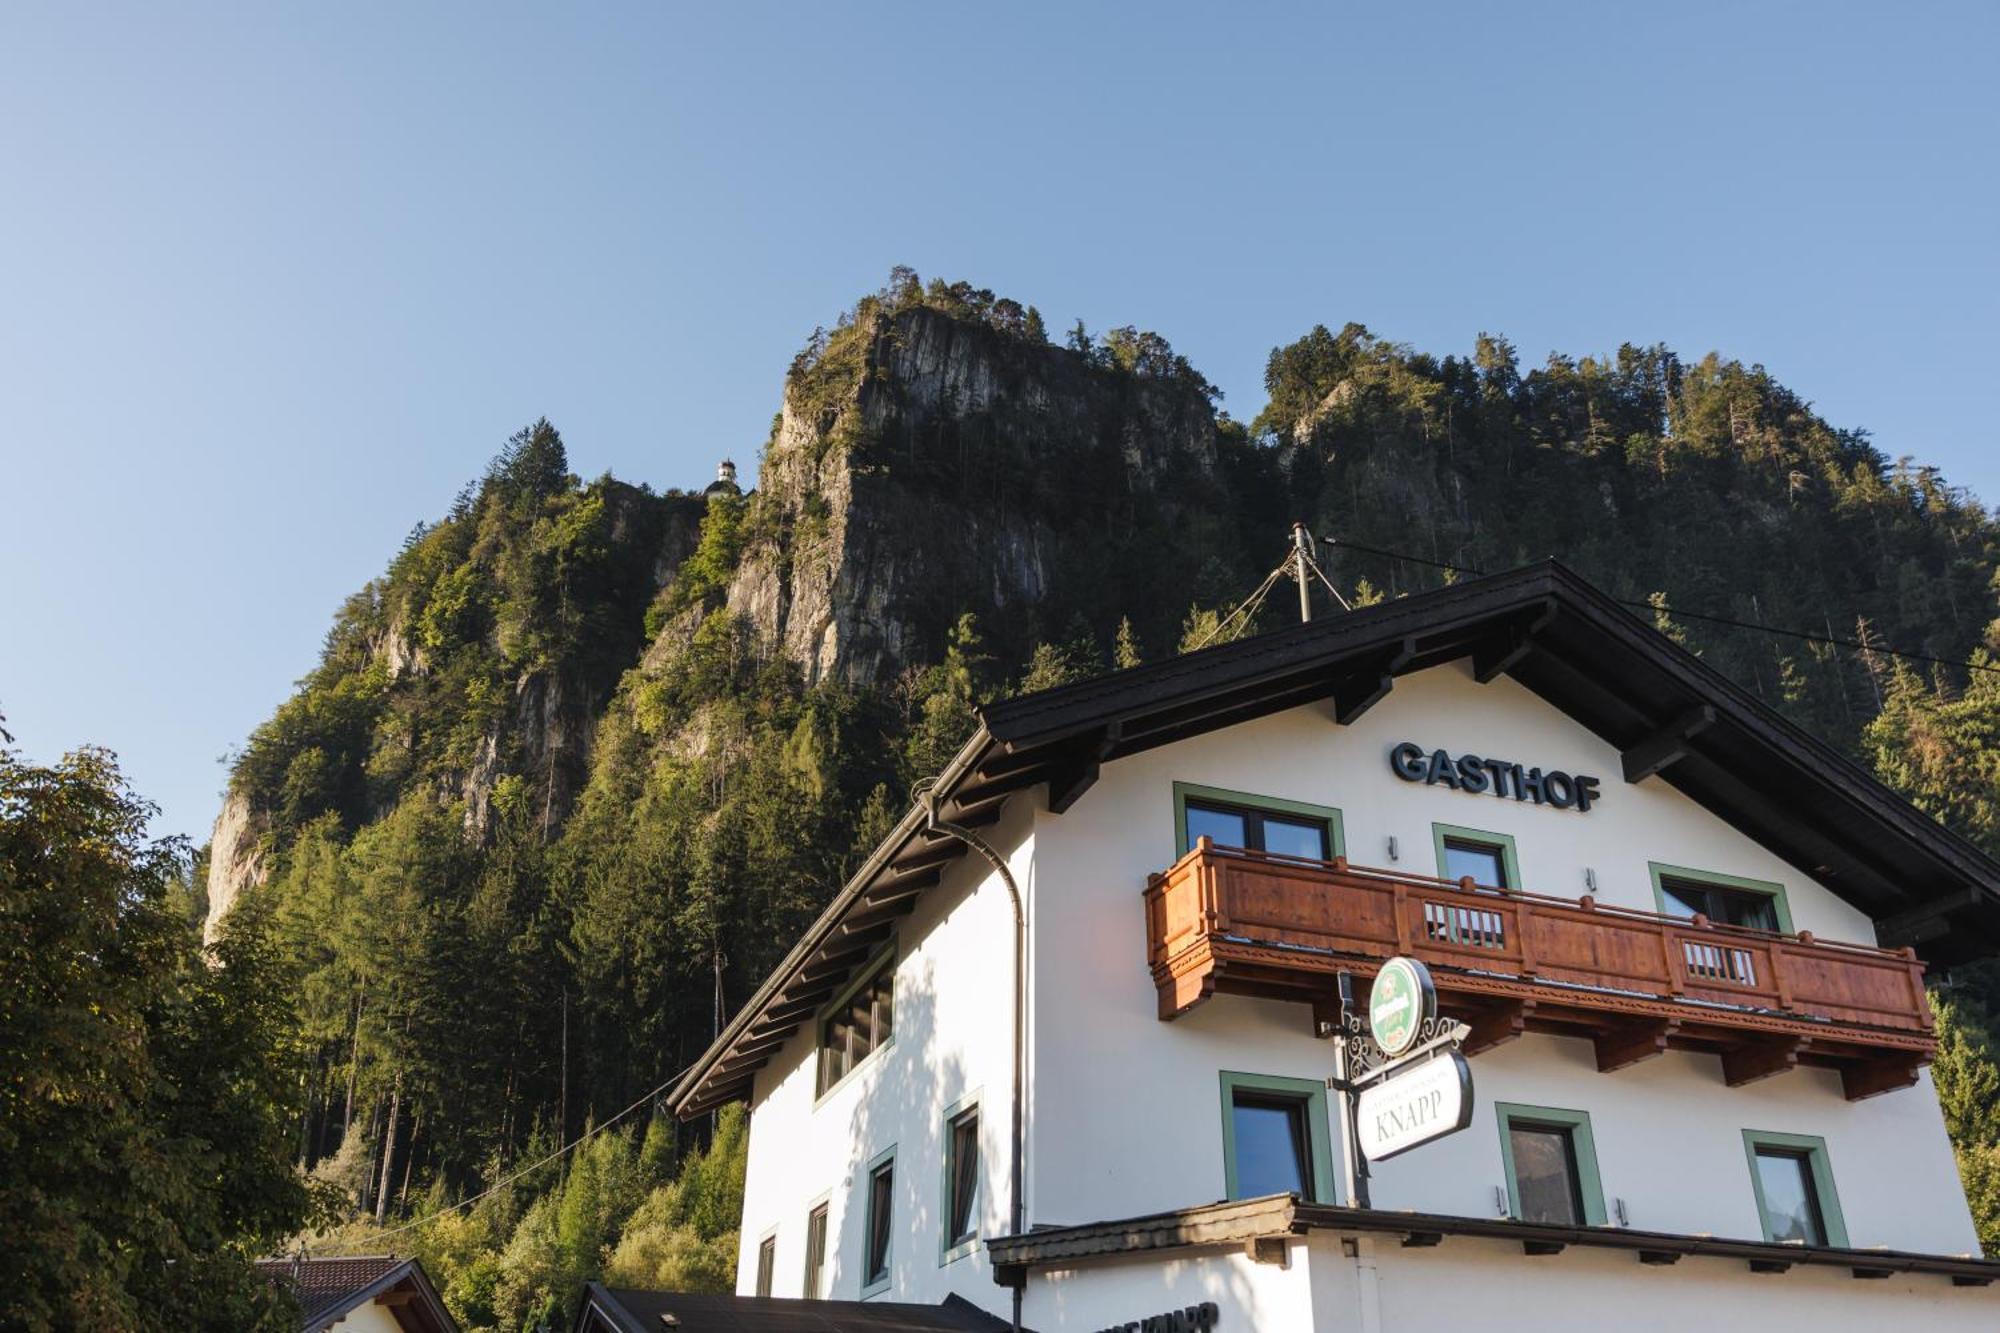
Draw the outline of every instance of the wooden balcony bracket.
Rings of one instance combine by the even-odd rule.
[[[1664,1020],[1640,1023],[1613,1029],[1593,1038],[1598,1071],[1609,1073],[1665,1053],[1669,1041],[1680,1029],[1680,1020]]]
[[[1750,1042],[1723,1052],[1721,1057],[1725,1083],[1733,1088],[1790,1071],[1796,1067],[1800,1056],[1810,1049],[1810,1039],[1787,1037],[1769,1041]]]
[[[1510,1001],[1477,1012],[1468,1020],[1471,1031],[1463,1043],[1464,1052],[1470,1057],[1520,1037],[1534,1015],[1535,1005],[1534,1001]]]
[[[1841,1068],[1844,1097],[1850,1101],[1857,1101],[1912,1086],[1918,1081],[1918,1074],[1922,1061],[1911,1056],[1891,1056]]]

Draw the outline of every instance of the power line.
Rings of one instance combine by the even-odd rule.
[[[1681,619],[1697,620],[1760,633],[1953,668],[2000,674],[2000,667],[1972,662],[1959,662],[1916,651],[1871,644],[1862,641],[1748,622],[1735,618],[1625,598],[1614,598],[1620,605],[1667,614]],[[1481,576],[1484,570],[1343,540],[1327,539],[1329,545],[1453,572]]]
[[[583,1143],[612,1126],[641,1107],[650,1103],[680,1079],[694,1065],[690,1064],[627,1107],[588,1130],[566,1145],[536,1161],[509,1174],[479,1193],[419,1218],[385,1229],[374,1231],[346,1243],[347,1248],[337,1249],[332,1257],[353,1252],[352,1246],[371,1246],[380,1239],[423,1226],[449,1213],[474,1205],[523,1177],[565,1156]]]

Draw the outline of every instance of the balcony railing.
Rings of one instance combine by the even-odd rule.
[[[1936,1048],[1921,963],[1911,951],[1821,941],[1806,932],[1787,935],[1604,905],[1591,898],[1564,899],[1350,866],[1219,847],[1205,839],[1166,872],[1152,877],[1145,894],[1151,963],[1162,1019],[1174,1019],[1217,991],[1309,1002],[1325,1017],[1340,970],[1369,978],[1382,960],[1401,953],[1420,958],[1433,970],[1444,1010],[1472,1024],[1475,1050],[1530,1030],[1590,1037],[1601,1069],[1615,1069],[1671,1048],[1718,1053],[1728,1083],[1744,1083],[1804,1064],[1839,1069],[1847,1097],[1859,1098],[1909,1085]]]

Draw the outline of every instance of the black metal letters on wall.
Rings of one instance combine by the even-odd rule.
[[[1428,752],[1413,742],[1403,741],[1389,750],[1391,770],[1405,781],[1445,786],[1472,794],[1489,793],[1495,796],[1587,812],[1600,795],[1598,778],[1524,766],[1510,761],[1465,754],[1454,756],[1443,748]]]

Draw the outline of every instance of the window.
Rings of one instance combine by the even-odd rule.
[[[1846,1247],[1848,1242],[1835,1190],[1824,1140],[1815,1136],[1745,1130],[1744,1135],[1753,1188],[1765,1240],[1816,1246]]]
[[[1495,1104],[1512,1216],[1518,1220],[1565,1226],[1604,1225],[1606,1217],[1589,1117],[1585,1112],[1502,1103]]]
[[[1226,1195],[1231,1200],[1291,1192],[1310,1202],[1334,1202],[1328,1115],[1324,1084],[1318,1081],[1224,1072],[1221,1076]]]
[[[828,1219],[828,1204],[821,1203],[809,1212],[806,1227],[805,1267],[803,1293],[805,1299],[823,1299],[825,1294],[824,1284]]]
[[[1477,885],[1518,891],[1521,884],[1514,841],[1511,836],[1445,824],[1433,824],[1433,835],[1440,878],[1455,882],[1469,875]]]
[[[1313,860],[1329,860],[1344,853],[1340,812],[1332,808],[1181,783],[1174,783],[1179,853],[1184,854],[1205,835],[1218,846],[1266,852],[1274,855]]]
[[[872,1054],[888,1045],[893,1037],[893,985],[895,958],[892,954],[878,960],[846,991],[823,1012],[819,1032],[818,1093],[823,1095],[851,1073]]]
[[[1793,929],[1784,890],[1780,884],[1650,863],[1658,911],[1667,915],[1690,918],[1700,913],[1712,922],[1774,932],[1791,933]]]
[[[762,1239],[759,1245],[757,1260],[755,1294],[760,1297],[767,1297],[772,1294],[773,1274],[775,1265],[776,1235],[774,1233]]]
[[[866,1176],[866,1204],[864,1212],[864,1254],[861,1278],[861,1295],[865,1297],[885,1289],[889,1285],[894,1191],[894,1150],[890,1149],[869,1165]]]
[[[980,1176],[979,1141],[979,1116],[976,1104],[961,1103],[946,1113],[943,1190],[944,1217],[942,1262],[949,1262],[976,1249],[978,1187]]]

